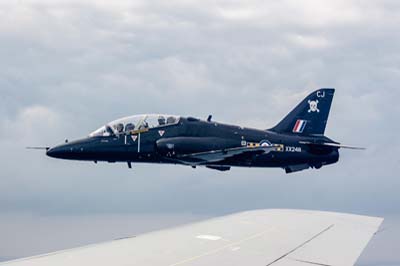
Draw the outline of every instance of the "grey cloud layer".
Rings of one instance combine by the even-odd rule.
[[[188,212],[217,214],[252,208],[312,208],[382,215],[399,213],[400,199],[398,195],[400,162],[398,132],[400,64],[398,25],[400,21],[400,4],[396,1],[136,1],[31,1],[0,3],[0,138],[2,171],[0,175],[0,211],[5,212],[29,211],[45,214],[118,213],[147,212]],[[205,117],[212,112],[216,120],[256,127],[267,128],[277,122],[308,92],[319,87],[333,87],[338,88],[326,134],[346,143],[368,146],[366,152],[343,151],[341,162],[333,167],[286,176],[281,170],[236,169],[227,174],[201,169],[167,166],[136,166],[131,172],[123,165],[113,165],[55,161],[44,157],[41,153],[26,152],[23,147],[31,145],[53,145],[67,138],[76,138],[87,134],[107,121],[130,114],[162,112]]]

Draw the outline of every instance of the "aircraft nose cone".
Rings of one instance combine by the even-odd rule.
[[[46,155],[50,157],[57,158],[64,158],[67,153],[67,148],[62,146],[58,146],[51,148],[47,150]]]
[[[80,139],[74,141],[68,142],[51,148],[47,150],[46,155],[50,157],[61,159],[91,159],[90,154],[91,156],[91,145],[93,141],[92,139]]]

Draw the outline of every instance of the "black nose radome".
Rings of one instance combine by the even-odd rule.
[[[92,149],[92,147],[93,139],[85,138],[86,139],[81,139],[62,144],[51,148],[47,150],[46,154],[50,157],[62,159],[83,159],[81,160],[91,159]]]
[[[65,157],[68,153],[69,149],[63,145],[59,145],[61,146],[58,146],[48,149],[46,153],[47,156],[55,158],[65,158]]]

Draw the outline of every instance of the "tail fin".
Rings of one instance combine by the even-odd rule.
[[[335,90],[328,88],[322,88],[312,93],[308,96],[299,104],[280,122],[274,127],[269,130],[271,130],[280,133],[287,133],[303,135],[324,135],[329,113]]]

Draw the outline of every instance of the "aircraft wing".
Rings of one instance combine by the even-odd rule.
[[[282,151],[283,149],[282,145],[274,144],[269,146],[251,146],[231,148],[222,150],[215,150],[203,152],[187,154],[178,155],[176,160],[185,164],[192,165],[200,165],[219,162],[232,157],[246,155],[257,155],[271,152],[272,151]]]
[[[230,215],[176,228],[154,232],[131,238],[127,238],[104,243],[7,262],[0,264],[10,266],[85,266],[89,265],[104,266],[125,266],[129,265],[152,266],[263,266],[310,266],[314,265],[331,266],[347,266],[354,265],[357,259],[371,238],[377,231],[383,219],[379,218],[346,214],[315,211],[289,210],[257,210]]]

